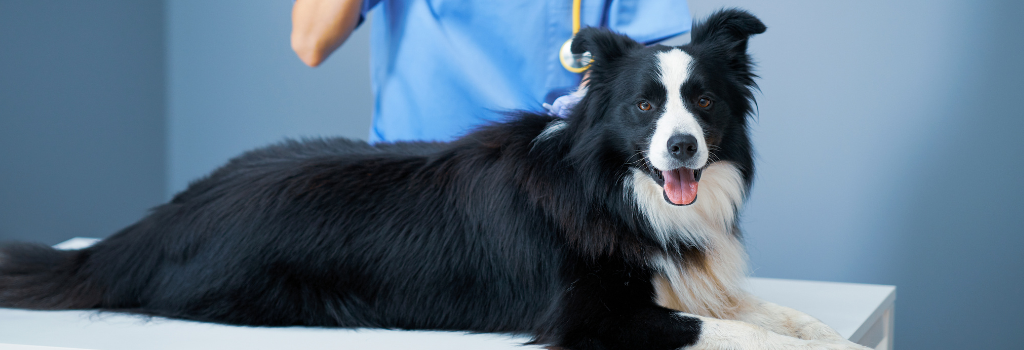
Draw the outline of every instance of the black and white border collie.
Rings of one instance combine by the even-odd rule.
[[[694,26],[688,46],[646,46],[604,29],[584,29],[571,44],[575,52],[588,51],[595,57],[585,95],[567,119],[525,112],[503,123],[486,126],[452,143],[407,143],[372,145],[341,139],[291,141],[246,153],[195,183],[139,221],[86,250],[62,251],[31,244],[9,244],[0,249],[0,306],[36,309],[102,309],[239,325],[278,326],[366,327],[530,333],[534,343],[569,349],[860,349],[817,320],[790,309],[754,299],[742,290],[746,263],[736,219],[754,174],[747,124],[755,86],[747,49],[748,37],[766,30],[758,19],[742,10],[722,10]]]

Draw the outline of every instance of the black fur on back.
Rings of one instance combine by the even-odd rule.
[[[650,55],[665,47],[644,47],[623,36],[600,29],[585,29],[573,46],[595,55],[589,92],[554,138],[537,139],[544,130],[562,119],[523,112],[506,122],[486,126],[452,143],[398,143],[373,146],[340,138],[290,141],[245,153],[190,186],[134,224],[91,247],[78,251],[58,251],[38,245],[10,244],[0,249],[0,306],[39,309],[107,309],[230,324],[276,326],[372,327],[530,333],[538,342],[572,348],[676,348],[696,341],[699,320],[674,317],[672,311],[655,305],[648,257],[664,252],[651,233],[652,228],[627,195],[623,180],[631,170],[634,139],[648,127],[625,121],[615,103],[650,71]],[[765,30],[758,20],[742,10],[724,10],[695,27],[693,44],[682,48],[708,67],[699,71],[727,100],[726,119],[705,121],[722,132],[718,159],[739,164],[749,185],[753,169],[745,118],[750,111],[752,76],[745,52],[746,36]]]

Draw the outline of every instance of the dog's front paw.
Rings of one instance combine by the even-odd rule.
[[[822,350],[872,350],[871,348],[858,344],[845,340],[835,342],[815,340],[809,342],[807,349]]]

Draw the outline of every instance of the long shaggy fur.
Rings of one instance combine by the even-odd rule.
[[[734,221],[753,174],[752,154],[746,127],[754,87],[745,45],[747,37],[765,30],[758,20],[744,11],[725,9],[694,28],[693,43],[679,48],[647,47],[601,28],[580,31],[573,50],[591,52],[595,58],[588,92],[567,120],[524,112],[506,122],[486,126],[452,143],[405,143],[374,145],[342,139],[289,141],[243,154],[190,186],[134,224],[91,247],[77,251],[58,251],[38,245],[10,244],[0,249],[0,306],[36,309],[103,309],[240,325],[281,326],[371,327],[529,333],[540,343],[575,349],[677,348],[696,343],[702,321],[665,307],[711,316],[726,314],[743,295],[735,283],[743,271],[743,253]],[[680,49],[695,60],[683,87],[668,87],[667,93],[682,93],[688,104],[697,93],[716,97],[715,109],[695,110],[713,154],[694,207],[667,207],[641,150],[649,144],[654,119],[635,110],[638,97],[657,105],[667,88],[657,89],[657,53]],[[678,220],[672,215],[691,215],[694,220]]]

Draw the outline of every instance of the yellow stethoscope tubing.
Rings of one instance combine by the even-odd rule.
[[[586,66],[580,67],[575,67],[570,63],[573,63],[562,54],[567,52],[571,53],[570,47],[573,40],[572,37],[562,45],[559,51],[559,60],[562,66],[567,70],[574,73],[581,73],[589,69],[590,65],[589,62]],[[572,15],[572,29],[573,37],[579,32],[581,25],[581,4],[582,0],[573,0]]]
[[[572,17],[573,15],[572,28],[573,37],[579,32],[581,25],[581,4],[582,0],[573,0]]]

